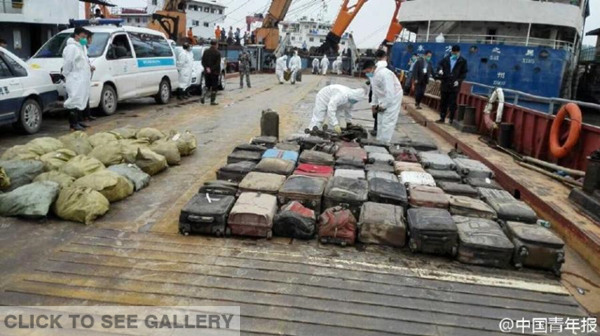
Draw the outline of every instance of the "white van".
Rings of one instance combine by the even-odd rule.
[[[96,69],[92,76],[90,96],[90,108],[98,107],[105,115],[113,115],[116,111],[118,101],[134,98],[154,96],[157,103],[166,104],[170,99],[172,88],[177,86],[178,77],[175,54],[163,33],[150,29],[126,26],[120,27],[113,25],[84,26],[94,34],[88,46],[88,55],[92,64]],[[31,67],[46,70],[56,75],[60,74],[63,63],[62,52],[69,37],[73,34],[73,29],[68,29],[59,33],[47,42],[41,48],[28,62]],[[65,94],[64,87],[60,87],[59,94],[64,98]]]

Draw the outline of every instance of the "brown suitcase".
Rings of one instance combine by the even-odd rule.
[[[481,200],[469,197],[463,196],[457,196],[449,195],[449,207],[451,215],[457,215],[469,217],[480,218],[495,220],[497,216],[496,212],[487,204]]]
[[[448,195],[443,192],[443,190],[437,187],[425,186],[421,186],[417,185],[415,186],[409,186],[409,205],[412,207],[426,207],[433,208],[448,209],[449,205],[449,199]]]
[[[255,166],[254,171],[260,172],[277,174],[281,175],[288,176],[292,174],[295,168],[295,162],[287,160],[278,158],[264,158]]]
[[[351,211],[340,206],[330,208],[326,209],[319,219],[318,236],[321,243],[331,243],[343,246],[354,244],[356,237],[356,228],[357,224],[355,216],[353,215]]]
[[[514,250],[514,246],[497,223],[488,219],[459,216],[452,216],[458,230],[459,245],[457,259],[462,263],[505,268],[509,266]]]
[[[473,197],[478,197],[478,191],[474,188],[469,185],[455,182],[443,181],[436,181],[437,186],[441,188],[445,192],[450,195],[462,196]]]
[[[282,175],[268,173],[254,172],[249,172],[239,184],[239,193],[250,192],[254,192],[265,193],[269,194],[276,195],[286,179],[286,177]]]
[[[279,204],[285,204],[292,201],[298,201],[303,205],[315,211],[317,215],[321,213],[322,196],[324,192],[327,183],[327,179],[318,177],[314,177],[298,175],[289,176],[280,189],[278,195]]]
[[[304,150],[301,154],[299,158],[299,162],[302,163],[316,165],[333,166],[335,162],[333,155],[322,152],[311,150]]]
[[[362,207],[360,218],[358,225],[359,231],[358,240],[363,243],[387,245],[397,247],[404,247],[406,240],[406,227],[403,208],[399,206],[388,204],[384,204],[372,202],[365,202]]]
[[[247,192],[241,194],[230,212],[228,219],[228,225],[232,234],[236,235],[260,237],[264,237],[268,239],[272,237],[272,229],[273,221],[277,211],[277,202],[276,197],[272,195],[251,192]]]
[[[403,172],[406,171],[420,172],[424,173],[426,172],[419,163],[413,162],[409,162],[397,161],[394,163],[395,173],[399,175]]]

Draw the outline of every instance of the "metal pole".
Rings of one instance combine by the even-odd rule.
[[[427,33],[426,38],[426,42],[430,42],[429,41],[430,30],[431,20],[428,20]]]
[[[526,41],[526,46],[529,46],[530,33],[531,33],[532,24],[530,21],[528,28],[527,36]]]

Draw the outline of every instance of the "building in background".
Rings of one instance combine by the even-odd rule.
[[[186,31],[191,27],[194,35],[203,38],[214,38],[214,31],[217,25],[223,27],[223,23],[225,19],[225,14],[226,6],[225,6],[214,0],[189,0],[187,4],[186,15],[187,16]],[[148,0],[147,13],[151,18],[151,14],[163,8],[165,0]]]
[[[328,23],[320,22],[303,16],[301,19],[295,22],[287,21],[281,22],[279,23],[280,35],[280,40],[284,39],[286,35],[290,35],[290,46],[293,47],[302,49],[303,48],[309,49],[312,47],[319,47],[324,42],[327,35],[331,29],[332,25]],[[349,33],[344,33],[340,42],[340,51],[346,50],[348,43]]]
[[[148,13],[145,8],[140,9],[138,8],[120,8],[114,15],[123,19],[125,25],[141,27],[147,27],[152,19],[152,14]]]

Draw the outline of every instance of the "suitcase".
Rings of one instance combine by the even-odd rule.
[[[405,171],[419,172],[424,173],[426,172],[420,164],[415,162],[409,162],[397,161],[394,163],[395,173],[398,174],[398,175]]]
[[[369,145],[365,145],[367,146],[364,146],[364,150],[368,153],[366,154],[376,153],[385,154],[389,154],[389,152],[386,147]]]
[[[229,235],[230,231],[226,226],[227,222],[227,217],[235,202],[235,197],[224,195],[217,195],[206,193],[194,195],[190,201],[182,208],[179,219],[179,230],[181,234],[188,235],[192,233],[207,234],[219,236]]]
[[[357,147],[342,147],[338,149],[338,150],[335,154],[335,158],[339,160],[340,159],[352,159],[358,161],[366,162],[367,158],[367,153],[363,148]]]
[[[387,143],[376,140],[376,138],[363,138],[359,140],[361,145],[364,147],[364,146],[379,147],[387,148],[389,144]]]
[[[461,182],[462,178],[461,177],[456,171],[450,170],[449,170],[427,169],[426,172],[432,175],[435,181],[437,182],[442,181],[457,182]]]
[[[295,164],[298,160],[298,152],[289,151],[274,149],[269,149],[263,153],[262,158],[275,158],[287,160],[292,162]]]
[[[418,138],[412,138],[405,138],[397,140],[394,140],[394,145],[397,145],[405,147],[412,147],[419,151],[433,151],[439,149],[432,139],[422,137]]]
[[[470,264],[503,268],[507,268],[510,264],[514,249],[513,243],[508,239],[506,235],[497,223],[488,219],[476,218],[472,218],[461,216],[452,216],[457,227],[459,243],[457,260],[463,263]]]
[[[315,146],[330,143],[331,141],[320,137],[314,136],[308,136],[300,139],[299,142],[300,145],[302,150],[309,150],[314,148]]]
[[[368,185],[366,180],[352,179],[341,177],[331,177],[329,180],[324,193],[324,208],[331,208],[342,204],[354,214],[355,218],[359,218],[361,205],[368,199]]]
[[[336,169],[334,175],[336,177],[342,177],[356,179],[365,179],[366,177],[365,172],[364,170],[350,169]]]
[[[360,144],[358,142],[354,141],[338,141],[335,143],[339,146],[340,150],[342,148],[360,148]]]
[[[449,196],[443,192],[443,190],[437,187],[426,186],[420,185],[417,185],[408,187],[409,199],[409,203],[411,207],[425,207],[434,208],[449,209]]]
[[[254,171],[260,172],[277,174],[281,175],[288,176],[292,174],[295,168],[295,162],[284,159],[276,158],[264,158],[255,166]]]
[[[313,150],[333,155],[338,151],[339,147],[336,143],[330,142],[325,144],[321,144],[314,146],[312,150]]]
[[[448,155],[440,153],[430,152],[420,152],[419,155],[421,163],[424,168],[436,169],[447,170],[456,170],[456,164]]]
[[[367,174],[367,181],[371,181],[374,178],[379,178],[390,181],[395,182],[399,182],[397,176],[392,173],[379,171],[369,171]]]
[[[414,186],[418,185],[429,186],[435,187],[436,185],[435,181],[431,175],[427,173],[417,172],[406,171],[399,174],[399,181],[406,186]]]
[[[250,151],[264,153],[267,149],[266,147],[261,145],[247,144],[241,144],[237,146],[236,146],[234,150],[235,151]]]
[[[327,182],[327,180],[323,178],[298,175],[289,176],[278,192],[278,199],[280,204],[285,204],[292,201],[297,201],[301,203],[305,206],[313,210],[318,214],[320,214],[322,209],[322,198]]]
[[[360,169],[364,170],[365,166],[365,162],[361,159],[345,158],[337,158],[335,164],[335,168],[338,169]]]
[[[279,116],[277,112],[268,109],[262,111],[260,123],[261,127],[261,136],[270,136],[274,137],[279,138]]]
[[[203,186],[199,190],[199,194],[205,193],[217,195],[223,195],[236,196],[238,189],[238,183],[220,180],[210,181],[205,182]]]
[[[456,163],[456,169],[461,175],[465,177],[486,178],[494,178],[494,173],[489,168],[479,161],[470,159],[458,158],[453,161]]]
[[[504,229],[514,245],[513,262],[516,268],[528,267],[552,270],[559,277],[561,267],[565,260],[564,255],[564,242],[552,232],[548,229],[536,224],[528,224],[510,221],[505,224]]]
[[[417,152],[414,148],[410,147],[402,147],[397,145],[389,148],[389,151],[396,161],[409,162],[419,162]]]
[[[319,217],[318,235],[321,243],[332,243],[344,246],[354,244],[356,237],[356,227],[357,225],[356,218],[351,211],[340,206],[336,206],[325,210]]]
[[[478,199],[469,197],[461,196],[455,196],[449,195],[449,210],[452,215],[456,215],[477,218],[481,218],[493,220],[497,219],[497,214],[489,205],[482,201]]]
[[[261,160],[262,156],[261,152],[241,150],[237,150],[233,152],[227,157],[227,164],[230,164],[245,161],[251,161],[257,163]]]
[[[382,178],[376,177],[368,180],[368,185],[369,189],[368,196],[369,200],[374,202],[381,203],[399,205],[406,207],[408,204],[408,199],[406,187],[397,181],[392,181]]]
[[[455,182],[443,181],[438,181],[436,185],[446,193],[450,195],[462,196],[471,197],[478,197],[478,191],[474,188],[469,185]]]
[[[486,202],[490,207],[496,211],[498,219],[506,221],[515,221],[529,223],[536,223],[538,218],[534,210],[525,203],[521,201],[517,200],[513,200],[499,199],[487,198]]]
[[[311,150],[306,150],[302,152],[299,158],[299,163],[305,163],[315,165],[333,166],[335,161],[332,155],[322,152]]]
[[[249,172],[239,184],[239,193],[252,192],[265,193],[269,194],[276,195],[286,179],[286,177],[282,175],[274,174],[270,173],[254,172]]]
[[[370,163],[384,163],[389,165],[393,165],[394,163],[394,158],[393,156],[389,154],[379,153],[368,153],[368,158],[367,162]]]
[[[229,164],[220,168],[216,173],[217,179],[222,180],[230,181],[239,183],[247,174],[255,168],[256,163],[251,161],[240,161],[240,162]]]
[[[277,201],[275,196],[263,193],[243,192],[240,196],[231,210],[228,220],[228,226],[232,234],[236,235],[260,237],[264,237],[268,239],[272,237],[272,230],[273,220],[277,211]]]
[[[300,163],[297,167],[293,174],[294,175],[300,175],[316,177],[320,177],[328,179],[329,177],[333,176],[334,171],[333,167],[327,166],[307,164]]]
[[[369,172],[370,171],[378,171],[391,173],[395,173],[395,171],[394,166],[387,163],[377,162],[375,163],[370,163],[365,165],[365,171]]]
[[[475,188],[480,188],[478,187],[487,188],[501,190],[503,189],[497,182],[489,178],[473,178],[469,177],[465,179],[465,182]]]
[[[496,199],[515,200],[515,198],[509,192],[502,189],[496,189],[479,187],[475,189],[479,190],[478,191],[479,197],[483,200],[487,202],[487,199]]]
[[[251,141],[251,144],[259,145],[264,146],[268,148],[273,148],[277,142],[278,138],[275,136],[256,136],[258,137],[254,137]]]
[[[427,208],[413,208],[407,210],[407,219],[409,230],[409,249],[413,252],[420,252],[455,256],[458,251],[458,230],[449,212],[443,209]]]
[[[275,216],[273,224],[273,235],[278,236],[303,239],[310,239],[314,236],[316,228],[316,220],[315,213],[313,210],[303,206],[300,202],[292,201],[282,207],[279,213]]]
[[[406,227],[403,208],[399,206],[388,204],[382,204],[371,202],[365,202],[362,207],[360,218],[358,224],[358,240],[363,243],[368,244],[375,244],[386,245],[396,247],[404,247],[406,240]]]
[[[296,144],[298,143],[288,142],[284,142],[286,143],[279,142],[281,143],[277,143],[274,148],[280,150],[291,151],[299,153],[301,149],[300,145]]]

